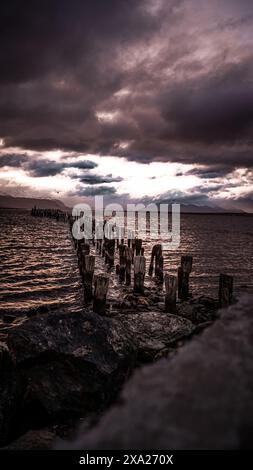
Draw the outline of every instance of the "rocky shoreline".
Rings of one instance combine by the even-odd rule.
[[[25,439],[24,448],[33,447],[32,437],[36,436],[36,446],[43,448],[43,437],[45,431],[52,437],[70,437],[76,426],[81,422],[86,424],[96,422],[101,414],[115,402],[123,385],[132,374],[135,369],[147,363],[151,363],[162,357],[172,357],[185,342],[211,324],[217,317],[218,302],[206,297],[193,298],[178,304],[178,314],[172,315],[164,312],[164,303],[154,289],[145,290],[144,295],[136,294],[126,294],[124,298],[108,309],[105,316],[94,313],[88,307],[79,313],[52,311],[29,318],[22,324],[9,331],[6,344],[0,342],[0,368],[1,372],[0,399],[0,426],[1,446],[13,446],[12,441]]]

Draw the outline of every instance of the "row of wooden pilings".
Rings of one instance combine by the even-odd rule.
[[[54,219],[58,221],[61,221],[66,222],[71,219],[71,215],[67,212],[65,212],[59,209],[49,209],[37,208],[35,205],[31,210],[30,214],[34,217],[44,217]]]
[[[93,236],[92,242],[85,239],[78,240],[74,239],[74,243],[76,248],[79,268],[83,283],[85,303],[93,302],[93,311],[100,314],[104,314],[106,307],[106,300],[109,284],[109,278],[108,274],[99,274],[94,277],[95,265],[95,255],[90,254],[91,242],[95,248],[97,254],[104,258],[105,262],[109,270],[115,266],[115,253],[117,249],[119,253],[119,262],[116,266],[116,273],[120,283],[130,286],[132,281],[132,264],[133,266],[133,291],[140,294],[144,294],[144,283],[146,272],[146,259],[144,255],[144,250],[141,239],[134,238],[132,233],[126,244],[123,239],[116,238],[109,239],[104,237],[103,239],[97,239]],[[161,243],[157,244],[152,247],[151,257],[148,274],[151,278],[154,274],[158,283],[165,285],[165,303],[164,308],[167,313],[176,313],[177,309],[177,298],[183,301],[189,299],[189,280],[192,269],[193,260],[193,256],[182,256],[180,265],[177,271],[177,276],[166,273],[164,275],[164,261]],[[219,304],[222,308],[232,303],[233,289],[233,277],[224,274],[220,274],[219,285]]]

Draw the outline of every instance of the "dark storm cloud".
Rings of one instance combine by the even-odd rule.
[[[85,161],[79,161],[71,162],[67,164],[65,162],[65,168],[73,168],[87,170],[96,168],[98,165],[98,164],[92,161],[88,160],[83,160]]]
[[[162,112],[165,118],[168,123],[173,123],[172,130],[168,125],[168,134],[164,133],[165,138],[171,136],[191,141],[201,141],[210,144],[218,142],[235,141],[239,138],[250,137],[252,131],[253,119],[253,84],[252,80],[253,74],[252,56],[248,62],[237,65],[234,64],[228,67],[224,67],[219,73],[199,79],[174,87],[162,96]]]
[[[103,184],[108,183],[119,182],[123,181],[123,178],[119,177],[112,177],[112,175],[103,176],[91,174],[88,174],[84,176],[77,176],[77,177],[81,183],[83,183],[91,185]]]
[[[0,166],[1,168],[6,166],[9,167],[18,167],[28,160],[28,156],[25,154],[2,154],[4,155],[0,155]]]
[[[78,187],[76,191],[73,195],[78,196],[83,196],[92,197],[100,195],[105,195],[105,196],[109,195],[113,195],[116,193],[116,189],[114,187],[102,186],[104,185],[96,187],[91,186],[85,187]]]
[[[253,78],[252,41],[253,5],[251,1],[202,0],[106,0],[92,0],[18,1],[10,0],[1,3],[0,54],[0,137],[4,139],[6,147],[15,146],[40,151],[52,149],[120,156],[143,163],[154,161],[170,161],[210,166],[210,170],[194,174],[203,178],[223,177],[234,168],[253,166]],[[82,169],[82,167],[43,160],[26,166],[34,176],[55,175],[70,167]],[[101,180],[94,184],[95,176],[89,180],[83,180],[91,185],[110,182]],[[217,164],[217,171],[211,170]],[[120,89],[127,93],[119,94]]]
[[[107,47],[115,48],[115,41],[133,41],[140,36],[147,36],[149,29],[155,27],[155,21],[151,16],[147,17],[142,9],[143,2],[139,0],[109,0],[105,2],[98,0],[75,0],[71,2],[67,0],[41,1],[28,0],[24,3],[18,0],[2,1],[1,10],[1,43],[6,45],[1,51],[1,62],[2,66],[1,81],[5,83],[15,82],[19,83],[46,76],[54,70],[65,73],[72,70],[82,58],[83,54],[86,53],[85,63],[82,64],[83,68],[76,71],[79,79],[85,78],[82,72],[95,71],[96,65],[92,60],[92,53],[99,57],[100,47],[102,54]]]
[[[205,179],[214,179],[224,177],[228,175],[233,169],[233,167],[229,168],[230,167],[223,165],[210,166],[212,165],[208,166],[204,168],[202,167],[198,168],[194,168],[186,172],[187,175],[192,175]],[[178,174],[178,176],[182,176],[182,172],[181,174]]]
[[[67,162],[62,161],[60,162],[55,161],[46,159],[30,159],[24,166],[24,168],[31,176],[36,177],[41,177],[54,176],[69,168],[77,169],[86,170],[94,169],[98,165],[96,163],[88,160],[83,161]]]
[[[48,160],[33,160],[35,161],[30,161],[26,167],[26,169],[32,177],[43,177],[54,176],[62,172],[64,168],[64,165],[60,163],[54,161]]]

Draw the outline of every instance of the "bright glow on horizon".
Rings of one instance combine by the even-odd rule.
[[[252,176],[248,169],[239,169],[229,174],[229,179],[225,176],[218,178],[202,178],[196,174],[190,174],[190,171],[200,166],[179,163],[155,162],[144,164],[130,161],[123,157],[103,156],[88,154],[76,154],[72,152],[64,152],[59,150],[49,151],[39,153],[20,149],[0,150],[0,157],[9,154],[21,155],[26,154],[29,160],[49,160],[63,164],[61,172],[53,176],[34,177],[29,171],[29,166],[25,163],[21,168],[4,166],[0,172],[0,181],[3,192],[12,195],[22,195],[26,197],[50,197],[63,199],[70,205],[81,201],[90,196],[85,190],[90,188],[93,195],[96,188],[102,187],[107,189],[114,188],[116,192],[110,196],[110,191],[107,197],[118,198],[124,200],[156,199],[178,195],[192,196],[198,194],[204,189],[204,194],[208,193],[210,202],[223,200],[231,202],[246,193],[252,186]],[[98,165],[92,169],[83,169],[75,167],[71,167],[71,163],[81,162],[85,160],[93,162]],[[91,183],[82,183],[81,179],[86,176],[91,177]],[[123,181],[117,181],[120,176]]]

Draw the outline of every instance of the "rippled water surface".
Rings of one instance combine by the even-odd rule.
[[[76,310],[82,309],[82,291],[75,252],[69,232],[68,224],[45,218],[34,218],[25,211],[12,211],[0,210],[1,233],[0,312],[0,325],[8,322],[15,326],[25,315],[30,313],[34,310],[44,311],[48,308],[62,308]],[[235,293],[253,289],[253,217],[233,215],[189,215],[181,215],[181,242],[180,247],[176,252],[164,252],[165,264],[165,269],[172,274],[176,272],[182,254],[193,254],[193,270],[191,274],[191,289],[194,294],[198,293],[217,296],[219,272],[223,272],[234,276],[235,286]],[[120,297],[123,293],[114,274],[111,272],[109,298]],[[155,241],[144,241],[145,255],[149,263],[151,248]],[[96,257],[96,272],[104,271],[105,267],[102,258]],[[155,282],[146,277],[146,286]],[[12,321],[10,317],[15,314],[16,319]]]

